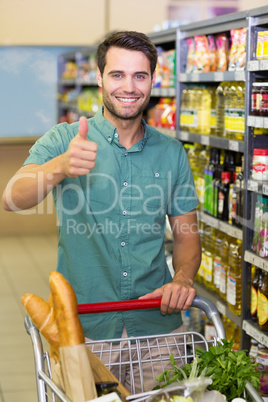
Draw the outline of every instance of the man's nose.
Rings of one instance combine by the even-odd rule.
[[[132,77],[125,77],[124,81],[123,82],[122,89],[127,92],[133,92],[134,90],[134,83]]]

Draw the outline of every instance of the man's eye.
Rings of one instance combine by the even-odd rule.
[[[139,74],[135,76],[137,77],[136,78],[140,80],[144,79],[145,78],[144,75]]]
[[[121,74],[113,74],[113,78],[121,78]]]

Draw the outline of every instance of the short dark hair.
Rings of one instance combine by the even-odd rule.
[[[122,48],[128,50],[139,51],[143,52],[149,61],[150,65],[151,74],[152,76],[156,68],[157,60],[157,50],[155,46],[148,36],[142,33],[134,31],[121,31],[114,33],[110,34],[98,47],[97,52],[97,64],[102,76],[106,63],[106,54],[110,47],[115,47]]]

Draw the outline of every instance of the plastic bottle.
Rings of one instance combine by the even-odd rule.
[[[214,176],[212,184],[213,191],[212,189],[213,194],[212,205],[212,215],[216,218],[218,218],[218,194],[219,188],[221,181],[221,175],[224,167],[220,159],[220,153],[216,155],[215,164],[215,169]]]
[[[259,268],[255,268],[255,273],[252,280],[251,285],[251,300],[250,307],[251,319],[255,322],[259,321],[258,320],[257,314],[258,304],[258,293],[259,283],[260,271],[261,271]]]
[[[204,283],[207,288],[211,290],[215,290],[213,274],[214,249],[215,235],[215,229],[209,226],[206,226],[205,242],[204,249]]]
[[[210,159],[209,163],[206,167],[204,172],[205,184],[204,208],[204,211],[211,215],[213,214],[213,181],[215,174],[215,170],[216,166],[219,162],[220,158],[220,151],[219,149],[211,148],[210,151]]]
[[[204,149],[200,152],[199,157],[198,166],[199,164],[198,175],[197,184],[199,203],[199,210],[203,210],[204,205],[205,189],[205,178],[204,173],[205,175],[205,169],[209,162],[209,153],[208,149]]]
[[[258,248],[258,244],[260,240],[261,223],[262,213],[262,197],[261,195],[257,195],[257,198],[255,206],[254,226],[254,233],[252,243],[252,250],[255,252],[257,252]]]
[[[184,131],[188,131],[189,128],[188,123],[187,117],[189,108],[189,93],[188,95],[189,89],[187,85],[182,91],[181,95],[180,108],[180,130]]]
[[[263,258],[267,258],[268,256],[268,197],[266,196],[262,196],[262,211],[260,233],[259,243],[259,247],[257,248],[257,252],[259,256]]]
[[[242,141],[244,140],[245,122],[245,83],[243,82],[238,82],[236,85],[235,107],[233,112],[234,122],[233,136],[232,138],[236,140]]]
[[[189,128],[189,132],[193,133],[197,133],[198,125],[198,117],[197,98],[197,88],[193,86],[189,86],[188,93],[188,113],[187,124]]]
[[[204,260],[203,262],[204,256],[204,250],[205,252],[204,245],[205,229],[205,225],[203,222],[199,221],[198,226],[199,224],[199,232],[201,245],[202,255],[200,266],[196,276],[196,280],[201,283],[204,283]]]
[[[221,182],[219,186],[218,195],[218,218],[223,221],[228,221],[229,215],[229,187],[231,179],[231,172],[222,172],[221,177]]]
[[[235,222],[236,226],[242,228],[243,224],[244,214],[244,195],[243,182],[244,178],[243,169],[243,160],[241,169],[239,168],[236,175],[235,190],[236,188],[236,220]]]
[[[262,284],[260,285],[258,303],[258,322],[260,330],[264,331],[268,331],[268,272],[264,271],[263,276]]]
[[[240,350],[240,346],[241,332],[240,327],[237,325],[235,325],[234,328],[233,337],[234,343],[232,349],[233,350],[237,351]]]
[[[221,268],[221,250],[222,240],[224,237],[224,233],[218,230],[215,230],[214,250],[213,269],[213,278],[215,291],[219,294],[220,292],[220,288]]]
[[[216,136],[221,137],[225,137],[225,94],[228,87],[228,83],[227,82],[223,82],[218,85],[218,86],[216,90],[216,133],[215,131]]]
[[[225,299],[226,301],[226,294],[227,276],[229,269],[229,245],[232,240],[231,236],[225,235],[224,236],[221,242],[220,251],[221,262],[220,283],[220,295],[224,301]]]
[[[211,94],[209,90],[204,86],[198,86],[196,92],[196,99],[198,118],[198,122],[197,133],[204,135],[209,135],[210,133],[210,126],[211,104]]]
[[[210,93],[211,97],[211,106],[210,123],[210,135],[215,135],[216,133],[216,98],[217,100],[216,93],[216,89],[214,88],[209,88]]]
[[[233,313],[237,315],[241,315],[241,304],[242,282],[242,242],[238,239],[232,242],[229,246],[229,272],[227,276],[227,291],[226,298],[229,308]]]
[[[249,351],[249,355],[251,359],[251,363],[254,364],[256,363],[256,360],[258,352],[258,341],[254,340],[256,339],[251,338],[251,342]]]

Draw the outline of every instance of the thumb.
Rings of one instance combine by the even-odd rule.
[[[79,120],[79,130],[78,135],[81,139],[86,140],[87,140],[88,127],[88,123],[86,117],[82,116]]]

